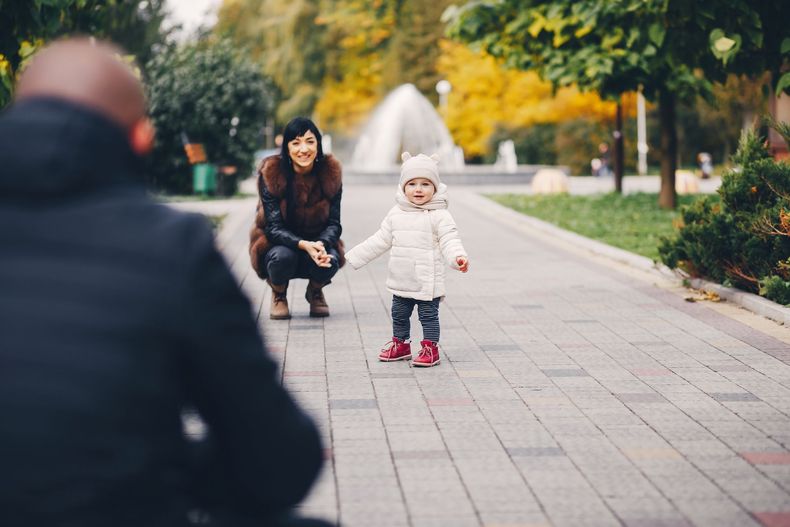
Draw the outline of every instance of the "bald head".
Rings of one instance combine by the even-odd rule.
[[[15,99],[22,100],[33,97],[53,97],[68,100],[94,109],[127,129],[145,117],[145,99],[142,85],[127,65],[121,62],[122,51],[114,46],[85,38],[73,38],[57,41],[37,53],[21,75],[16,88]]]

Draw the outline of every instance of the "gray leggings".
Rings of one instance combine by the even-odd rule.
[[[416,300],[393,295],[392,306],[392,311],[393,335],[399,339],[407,341],[410,337],[410,318],[415,305],[417,305],[418,315],[423,331],[423,339],[438,343],[440,335],[439,312],[439,306],[440,298],[435,298],[429,301]]]

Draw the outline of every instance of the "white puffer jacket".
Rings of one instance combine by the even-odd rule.
[[[443,184],[431,204],[438,198],[444,200],[444,208],[432,209],[403,203],[400,194],[397,199],[400,204],[393,207],[381,223],[380,229],[366,240],[346,253],[346,260],[353,268],[358,269],[391,249],[386,287],[393,295],[420,300],[431,300],[445,295],[444,273],[446,264],[458,270],[456,258],[467,255],[460,239],[454,219],[446,208],[446,188]]]

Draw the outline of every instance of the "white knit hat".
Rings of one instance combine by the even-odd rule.
[[[405,185],[411,180],[418,178],[424,178],[430,180],[434,186],[435,190],[439,190],[440,182],[438,168],[439,155],[435,154],[428,156],[421,153],[413,157],[409,152],[404,152],[401,157],[403,161],[399,184],[401,189],[404,189]]]

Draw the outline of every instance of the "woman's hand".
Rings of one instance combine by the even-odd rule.
[[[332,256],[326,252],[323,242],[319,241],[313,241],[301,240],[298,245],[298,247],[306,252],[316,264],[317,266],[326,268],[331,267],[331,262]]]
[[[318,241],[312,242],[319,251],[319,259],[321,263],[316,262],[319,266],[324,267],[330,267],[333,256],[327,253],[323,241]]]
[[[468,258],[464,256],[460,256],[456,258],[456,264],[458,265],[459,269],[462,273],[466,273],[468,271],[469,263]]]

